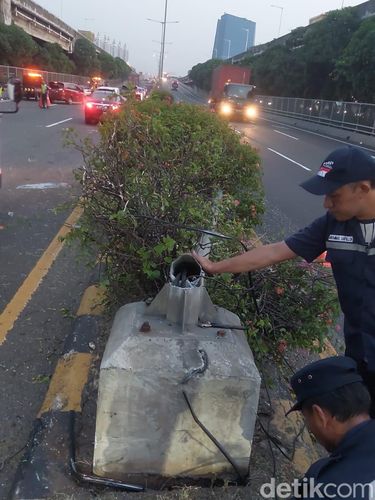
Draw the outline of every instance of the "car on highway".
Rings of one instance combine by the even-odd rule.
[[[49,84],[49,96],[51,103],[58,101],[66,102],[67,104],[78,103],[83,103],[85,98],[85,94],[83,89],[78,85],[70,82],[50,81]]]
[[[179,85],[177,80],[174,80],[171,85],[171,89],[176,91],[177,90],[178,90]]]
[[[119,87],[107,86],[100,86],[96,88],[96,91],[109,91],[113,93],[120,94],[120,89]]]
[[[90,96],[87,96],[84,107],[85,123],[88,124],[92,123],[97,124],[103,117],[103,115],[107,115],[109,113],[115,113],[119,112],[121,108],[126,101],[126,99],[120,95],[112,91],[108,91],[96,89]]]

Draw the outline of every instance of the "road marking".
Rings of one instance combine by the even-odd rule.
[[[0,345],[3,344],[8,334],[12,329],[15,323],[27,305],[35,291],[36,291],[63,247],[65,242],[60,240],[67,235],[83,213],[83,207],[77,206],[66,220],[64,224],[59,231],[22,284],[4,310],[0,315]]]
[[[69,118],[64,120],[51,124],[46,126],[46,128],[48,128],[64,123],[68,121],[72,120],[72,118]]]
[[[48,391],[42,406],[38,414],[38,419],[44,412],[55,411],[60,411],[65,412],[72,411],[81,412],[81,399],[83,389],[88,379],[90,367],[94,357],[91,353],[81,353],[73,352],[65,355],[59,360],[49,386]]]
[[[288,125],[284,124],[285,128],[290,128],[307,133],[330,140],[344,144],[353,146],[353,143],[335,138],[306,129],[305,129],[295,126],[287,124]],[[354,144],[356,147],[367,150],[373,152],[375,152],[375,150],[370,148],[366,146]],[[279,122],[261,117],[260,120],[270,122],[275,124],[280,125],[280,122]],[[343,129],[338,129],[341,130]]]
[[[92,285],[86,289],[81,300],[77,315],[78,316],[88,315],[95,316],[103,314],[105,306],[104,307],[105,297],[105,290],[97,285]]]
[[[40,189],[42,190],[46,189],[67,188],[69,187],[69,184],[61,182],[59,183],[53,183],[49,182],[47,183],[28,184],[16,186],[16,189],[32,190],[36,189]]]
[[[285,133],[278,130],[274,129],[275,132],[288,137],[298,141],[299,139],[295,137]]]
[[[266,148],[270,151],[276,154],[293,163],[308,171],[312,171],[309,168],[299,163],[284,155],[270,148]]]

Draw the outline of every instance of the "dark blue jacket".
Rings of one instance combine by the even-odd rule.
[[[337,286],[340,304],[345,317],[344,328],[346,347],[346,354],[367,367],[368,371],[375,373],[375,242],[367,246],[364,240],[360,225],[356,218],[340,223],[328,213],[322,217],[314,221],[311,225],[286,239],[286,244],[294,252],[310,263],[327,249],[327,259],[331,264]]]
[[[310,480],[314,479],[315,484],[321,483],[327,487],[327,496],[320,497],[307,494],[307,495],[300,497],[305,499],[320,498],[332,498],[336,499],[345,498],[352,500],[370,500],[375,498],[375,420],[370,420],[355,427],[346,434],[336,449],[329,457],[321,459],[312,465],[305,475],[304,481]],[[362,488],[359,486],[354,489],[353,484],[366,485],[370,485]],[[339,489],[339,485],[344,485]],[[341,492],[341,496],[336,493]],[[299,492],[303,493],[302,488]],[[352,494],[347,496],[350,491]],[[322,486],[321,491],[324,493]],[[374,496],[371,496],[371,491]]]

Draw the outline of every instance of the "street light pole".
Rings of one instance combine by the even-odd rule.
[[[169,24],[175,24],[180,22],[178,21],[167,21],[168,4],[168,0],[165,0],[164,20],[162,21],[147,18],[147,20],[151,21],[152,22],[156,22],[162,25],[161,49],[159,65],[159,76],[158,74],[159,79],[163,77],[165,49],[166,41],[165,43],[166,37],[166,25]]]
[[[230,57],[231,45],[231,40],[229,39],[224,39],[224,41],[228,42],[228,48],[227,59],[231,58]]]
[[[249,31],[249,29],[245,28],[241,28],[247,33],[246,36],[245,52],[247,51],[248,47]]]
[[[162,79],[163,75],[164,65],[165,52],[165,48],[166,28],[167,18],[168,0],[165,0],[165,9],[163,26],[162,37],[161,57],[160,68],[160,76]]]
[[[271,5],[271,7],[275,8],[280,9],[280,17],[278,33],[278,38],[280,35],[282,22],[283,12],[284,8],[281,6],[275,5]]]

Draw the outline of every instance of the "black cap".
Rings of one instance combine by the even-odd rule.
[[[351,358],[343,356],[336,356],[323,359],[310,364],[295,373],[291,379],[291,384],[297,398],[297,403],[285,414],[287,415],[293,411],[300,410],[304,402],[310,398],[322,395],[344,386],[357,382],[364,382],[357,370],[357,363]]]
[[[321,195],[327,195],[347,184],[364,180],[375,180],[375,156],[372,156],[364,150],[353,146],[346,146],[333,150],[323,162],[317,174],[299,185],[312,194]]]

